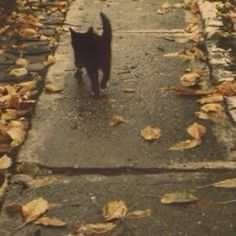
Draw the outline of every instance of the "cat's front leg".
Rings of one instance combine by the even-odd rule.
[[[102,89],[106,89],[107,87],[107,82],[109,81],[110,75],[110,66],[108,66],[108,67],[103,69],[103,77],[101,83],[101,85],[100,85]]]

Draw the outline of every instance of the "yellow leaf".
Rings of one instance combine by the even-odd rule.
[[[99,235],[99,234],[103,235],[107,233],[108,232],[112,231],[116,226],[115,224],[111,223],[98,223],[96,224],[88,224],[80,226],[76,232],[76,236],[94,235]]]
[[[12,75],[18,77],[23,76],[27,74],[28,74],[28,72],[26,68],[24,67],[20,68],[17,68],[13,69],[10,71],[10,75]]]
[[[167,3],[163,3],[161,6],[161,8],[166,9],[172,8],[173,7],[169,4],[171,3],[165,2]]]
[[[45,66],[48,66],[53,64],[57,61],[56,60],[55,56],[51,55],[48,55],[46,61],[44,63]]]
[[[204,136],[206,132],[206,128],[205,127],[201,125],[196,122],[194,123],[187,128],[187,131],[190,136],[195,139],[200,139]]]
[[[188,140],[179,142],[170,147],[169,150],[177,151],[186,150],[184,149],[189,149],[199,146],[201,144],[201,140],[199,139],[194,139],[192,140]]]
[[[198,198],[191,193],[184,191],[183,192],[179,192],[169,193],[164,194],[161,198],[161,203],[166,204],[183,203],[187,203],[194,202],[198,200]]]
[[[25,67],[28,65],[29,61],[27,59],[23,58],[17,58],[16,62],[16,66],[17,65]]]
[[[54,217],[50,218],[50,217],[43,216],[43,217],[38,218],[34,223],[38,225],[50,226],[61,227],[66,226],[66,223],[63,221]]]
[[[209,103],[207,104],[206,104],[202,106],[201,106],[200,110],[206,113],[210,112],[214,112],[218,113],[219,112],[223,112],[224,110],[223,106],[221,104],[217,103]]]
[[[0,158],[0,170],[4,170],[9,168],[12,164],[12,162],[11,158],[9,158],[6,154],[4,155]]]
[[[45,199],[41,198],[39,198],[32,201],[27,203],[27,204],[22,206],[22,212],[23,218],[25,223],[29,223],[35,220],[45,213],[48,209],[49,207],[48,203]]]
[[[128,209],[126,205],[123,201],[119,200],[114,200],[116,201],[111,201],[106,204],[102,209],[102,214],[106,221],[112,220],[115,219],[119,219],[124,218],[128,211]]]
[[[57,93],[62,91],[63,90],[60,86],[56,84],[51,82],[47,82],[45,85],[45,88],[46,92],[51,93]]]
[[[212,184],[212,186],[216,187],[225,188],[236,188],[236,178],[231,178],[233,179],[226,179]]]
[[[21,94],[25,94],[25,93],[36,89],[37,81],[35,80],[31,81],[23,82],[17,85],[21,86],[19,87],[21,88],[17,91]]]
[[[161,130],[157,127],[156,127],[147,126],[141,130],[141,136],[146,140],[150,141],[158,139],[161,137]]]
[[[188,87],[196,85],[199,82],[200,78],[200,74],[196,72],[190,72],[188,73],[187,73],[180,78],[181,85],[185,87]]]
[[[31,28],[22,28],[20,29],[19,30],[19,34],[23,37],[37,37],[38,35],[37,31],[35,29]]]
[[[7,128],[6,133],[10,136],[12,140],[11,145],[13,147],[20,146],[18,145],[22,144],[25,139],[26,135],[26,131],[25,127],[23,123],[19,121],[14,121],[14,120],[10,122]]]
[[[109,125],[113,127],[118,125],[122,123],[125,123],[126,122],[123,117],[122,117],[118,115],[114,115],[111,120],[109,124]]]
[[[150,217],[151,215],[151,210],[149,209],[145,210],[138,210],[131,212],[127,213],[126,217],[124,218],[129,219],[134,219],[141,218]]]

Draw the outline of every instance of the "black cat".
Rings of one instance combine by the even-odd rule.
[[[73,49],[74,53],[75,65],[78,71],[83,67],[85,67],[88,75],[91,81],[91,87],[92,91],[95,96],[99,96],[99,83],[98,72],[100,68],[103,73],[103,77],[100,86],[103,90],[107,87],[107,83],[110,77],[111,63],[111,52],[112,30],[111,23],[104,13],[100,13],[101,18],[103,27],[103,32],[101,36],[95,33],[94,32],[93,27],[90,27],[86,33],[78,33],[74,31],[74,30],[70,28],[72,44]]]

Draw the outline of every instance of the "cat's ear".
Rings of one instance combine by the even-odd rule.
[[[93,33],[94,32],[94,28],[92,27],[90,27],[87,32],[88,33]]]
[[[71,33],[72,34],[76,34],[76,33],[70,26],[69,29]]]

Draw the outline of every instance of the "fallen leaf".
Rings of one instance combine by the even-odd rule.
[[[22,214],[25,224],[29,223],[37,219],[47,211],[49,207],[48,202],[44,199],[40,197],[40,198],[34,200],[29,202],[26,204],[22,206]]]
[[[194,202],[198,200],[198,198],[191,193],[186,191],[181,192],[167,193],[162,196],[160,200],[162,204],[172,204],[189,203]]]
[[[18,89],[18,93],[23,94],[24,94],[30,91],[35,90],[37,85],[37,81],[36,80],[32,80],[32,81],[23,82],[18,84],[20,88]]]
[[[48,66],[53,64],[57,61],[56,60],[55,56],[51,55],[48,55],[46,61],[44,63],[45,66]]]
[[[212,186],[216,187],[225,188],[236,188],[236,178],[231,178],[233,179],[227,179],[220,181],[217,182],[212,184]]]
[[[16,65],[20,66],[25,67],[28,65],[29,61],[27,59],[23,58],[17,58],[16,63]]]
[[[23,76],[27,74],[28,74],[28,72],[26,68],[24,67],[20,67],[22,68],[17,68],[13,69],[10,71],[10,75],[12,75],[18,77]]]
[[[192,139],[194,140],[189,140],[181,141],[175,144],[169,148],[169,150],[176,151],[180,151],[182,150],[194,148],[200,145],[201,144],[201,140],[199,139]]]
[[[50,217],[43,216],[43,217],[38,218],[34,223],[38,225],[51,226],[58,227],[62,227],[66,226],[66,222],[63,221],[54,217],[50,218]]]
[[[142,137],[146,140],[150,141],[159,139],[161,136],[161,130],[157,127],[146,126],[146,127],[141,130],[141,132],[140,132]]]
[[[200,110],[206,113],[213,112],[219,113],[224,111],[224,109],[222,105],[218,103],[209,103],[207,104],[203,104],[205,105],[201,106]]]
[[[52,82],[47,82],[45,85],[45,91],[49,93],[57,93],[62,91],[63,89],[58,85]]]
[[[88,224],[80,226],[76,232],[76,234],[77,236],[94,235],[99,235],[99,234],[103,235],[108,232],[112,231],[116,226],[115,224],[111,223],[98,223],[96,224]]]
[[[196,85],[200,80],[200,74],[196,72],[190,72],[185,74],[180,78],[180,82],[182,86],[186,87],[190,87]]]
[[[9,168],[12,164],[12,162],[11,158],[9,158],[6,154],[1,157],[0,158],[0,170],[4,170]]]
[[[111,120],[109,124],[109,125],[113,127],[118,125],[122,123],[125,123],[126,122],[123,117],[118,115],[114,115]]]
[[[22,28],[18,30],[19,35],[23,37],[38,37],[38,34],[36,30],[32,28]]]
[[[187,128],[187,132],[192,138],[196,139],[200,139],[204,136],[206,132],[206,128],[202,125],[201,125],[196,122],[194,123]]]
[[[219,92],[220,93],[225,96],[232,96],[236,95],[236,82],[234,81],[232,82],[224,82],[217,86],[217,88]]]
[[[137,210],[132,212],[126,213],[128,214],[124,217],[127,219],[134,219],[141,218],[150,217],[151,215],[151,210],[149,209],[145,210]]]
[[[108,221],[116,219],[120,219],[125,217],[128,211],[128,209],[126,205],[123,201],[119,200],[114,200],[116,201],[111,201],[106,204],[102,209],[102,214],[106,221]]]
[[[16,121],[12,120],[9,124],[6,132],[11,138],[12,139],[11,146],[14,147],[18,146],[24,142],[26,136],[26,132],[25,127],[23,123],[19,121]]]
[[[172,8],[172,5],[170,3],[166,2],[167,3],[163,3],[161,6],[161,8],[166,9]]]
[[[206,97],[204,97],[198,100],[198,101],[200,104],[213,103],[222,102],[224,98],[223,95],[219,94],[214,94],[210,95]]]

